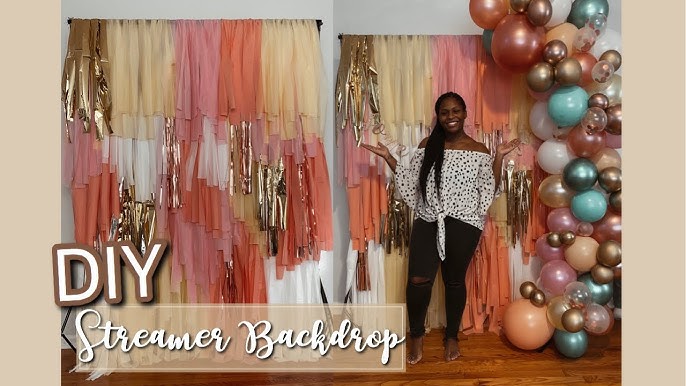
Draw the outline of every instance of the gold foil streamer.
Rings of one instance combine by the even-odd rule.
[[[235,272],[233,264],[233,260],[232,260],[225,264],[225,269],[226,273],[224,281],[224,285],[221,291],[221,298],[223,303],[236,303],[238,297],[237,293],[238,293],[236,284],[235,279]]]
[[[241,124],[241,128],[240,132],[241,138],[241,185],[243,194],[252,194],[252,166],[253,162],[252,155],[253,155],[251,139],[251,123],[243,121]]]
[[[177,208],[181,207],[180,167],[181,158],[180,151],[180,146],[175,133],[174,122],[174,118],[166,118],[165,120],[163,152],[162,156],[167,165],[167,172],[166,176],[167,182],[167,190],[166,192],[168,208]],[[163,193],[160,193],[161,198]]]
[[[395,182],[393,179],[386,187],[388,207],[386,218],[382,219],[380,240],[385,249],[386,254],[390,254],[393,250],[397,250],[400,255],[408,256],[409,250],[409,244],[412,212],[410,207],[401,199],[396,197],[395,190]]]
[[[153,195],[150,200],[144,202],[134,201],[135,193],[135,186],[132,185],[124,189],[124,180],[122,179],[119,186],[121,213],[119,220],[119,236],[118,240],[130,240],[143,255],[151,240],[154,238],[156,231],[156,213],[154,199]]]
[[[358,146],[362,139],[362,130],[366,129],[364,121],[368,104],[371,111],[371,123],[373,127],[380,123],[380,110],[378,92],[377,72],[375,68],[373,50],[373,35],[343,35],[341,39],[341,63],[338,70],[336,88],[336,113],[337,127],[342,130],[350,123]]]
[[[236,129],[236,125],[229,125],[229,147],[230,151],[229,160],[229,178],[228,185],[229,195],[232,196],[234,195],[236,190],[235,187],[235,161],[237,156]]]
[[[70,33],[63,71],[62,84],[62,99],[65,116],[65,133],[67,140],[71,143],[71,134],[69,130],[69,124],[78,118],[83,121],[84,132],[90,132],[92,126],[96,126],[96,140],[103,140],[105,133],[111,134],[110,122],[111,100],[108,86],[109,68],[106,39],[106,22],[96,19],[89,20],[73,19],[70,26]]]
[[[270,256],[276,255],[278,251],[278,232],[286,229],[287,219],[287,195],[285,175],[285,167],[283,163],[283,159],[279,159],[278,165],[274,166],[265,165],[261,161],[258,165],[258,219],[260,230],[267,232],[267,249]]]
[[[526,236],[526,232],[532,208],[532,196],[531,192],[532,186],[532,172],[528,170],[521,170],[515,171],[515,166],[514,161],[510,160],[506,166],[505,181],[506,185],[507,203],[508,242],[512,247],[519,239],[520,243]]]
[[[370,283],[370,279],[368,267],[368,253],[366,249],[366,240],[365,243],[365,251],[359,251],[358,254],[356,273],[357,291],[366,291],[371,289]]]

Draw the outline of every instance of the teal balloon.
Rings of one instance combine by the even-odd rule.
[[[568,187],[576,191],[585,191],[591,189],[595,184],[598,178],[598,171],[596,166],[593,162],[586,158],[576,158],[567,163],[563,170],[563,181]]]
[[[566,357],[571,358],[578,358],[584,355],[588,347],[588,337],[585,330],[573,333],[563,330],[555,329],[553,337],[553,341],[557,350]]]
[[[490,30],[486,29],[483,31],[482,40],[483,46],[486,52],[490,55],[492,55],[491,50],[491,45],[493,33],[493,30]]]
[[[584,89],[575,85],[570,86],[564,86],[559,88],[550,95],[548,102],[548,114],[558,127],[566,127],[573,126],[579,123],[585,114],[588,107],[588,102],[589,96]]]
[[[595,190],[591,189],[576,194],[571,198],[570,208],[574,216],[581,221],[590,223],[595,222],[603,218],[607,210],[607,202],[603,194]]]
[[[577,0],[573,2],[567,21],[573,24],[578,28],[582,28],[588,19],[595,14],[602,14],[608,17],[609,15],[609,5],[607,0]]]
[[[604,284],[599,284],[594,281],[590,273],[584,273],[578,277],[577,281],[584,283],[589,289],[591,296],[593,302],[602,305],[606,305],[613,297],[613,287],[615,285],[611,282]]]

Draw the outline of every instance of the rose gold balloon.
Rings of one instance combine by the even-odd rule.
[[[579,125],[577,125],[571,129],[567,137],[567,146],[576,156],[581,157],[588,158],[595,154],[605,147],[605,132],[590,132]]]
[[[524,73],[540,60],[545,42],[545,28],[533,26],[524,14],[512,14],[504,17],[497,25],[494,30],[491,42],[491,52],[494,60],[501,68],[514,73]]]
[[[591,236],[593,232],[593,228],[594,229],[592,224],[587,222],[580,222],[577,227],[577,235],[582,236]]]
[[[608,167],[614,167],[621,168],[621,158],[618,152],[614,149],[609,148],[605,147],[589,158],[595,164],[598,171],[600,172]]]
[[[531,0],[527,8],[527,15],[530,22],[535,26],[543,26],[549,22],[552,17],[552,5],[549,0]]]
[[[606,95],[605,95],[601,93],[595,93],[589,97],[588,103],[588,107],[590,108],[592,107],[596,107],[600,108],[604,110],[609,106],[609,101]]]
[[[528,299],[530,298],[532,293],[537,289],[536,285],[533,282],[529,281],[525,281],[527,282],[523,282],[520,286],[520,293],[523,297],[524,298]]]
[[[575,192],[565,185],[560,174],[557,174],[546,177],[539,186],[539,198],[544,205],[554,208],[569,207],[572,198],[575,194]]]
[[[567,58],[563,59],[555,65],[555,79],[561,86],[565,86],[576,85],[580,81],[582,73],[582,68],[580,64],[576,59],[572,57]]]
[[[607,267],[614,267],[621,263],[621,245],[617,241],[611,240],[607,240],[599,244],[597,255],[597,259],[599,263]]]
[[[560,236],[560,234],[556,232],[550,232],[547,237],[546,239],[549,246],[556,248],[560,247],[562,244]]]
[[[493,30],[500,20],[507,15],[509,7],[507,0],[470,0],[469,5],[469,9],[470,15],[475,24],[484,29]]]
[[[548,63],[554,66],[556,64],[561,60],[567,57],[568,48],[563,41],[559,40],[551,40],[544,45],[543,56],[543,60]]]
[[[616,213],[621,215],[621,190],[612,193],[609,197],[609,201],[610,209]]]
[[[548,31],[545,36],[545,43],[549,42],[553,40],[560,40],[564,43],[568,50],[568,54],[572,53],[574,39],[577,33],[578,29],[574,24],[567,22],[558,25]]]
[[[555,72],[553,66],[546,62],[537,63],[528,71],[526,79],[529,87],[532,91],[539,92],[544,92],[549,90],[555,82]]]
[[[606,284],[612,282],[614,278],[614,273],[612,268],[600,264],[596,264],[591,270],[591,275],[594,281],[599,284]]]
[[[611,193],[615,192],[621,189],[622,183],[622,176],[621,169],[614,167],[609,167],[604,169],[599,173],[598,178],[599,185],[603,188],[606,192]]]
[[[567,245],[568,246],[574,244],[576,237],[575,233],[571,231],[565,231],[560,233],[560,240],[563,245]]]
[[[582,309],[570,308],[562,314],[562,319],[561,317],[562,324],[565,330],[572,333],[578,332],[582,330],[585,324],[585,320]]]
[[[621,215],[615,213],[611,211],[607,211],[604,217],[600,220],[594,223],[594,231],[591,237],[599,243],[609,240],[614,240],[621,243],[622,232],[621,231]]]
[[[546,301],[546,297],[543,291],[539,289],[536,289],[531,293],[530,300],[532,304],[538,307],[542,307],[545,305]]]
[[[578,84],[583,87],[593,82],[592,75],[592,70],[594,66],[597,62],[597,59],[591,54],[587,52],[575,52],[570,56],[577,60],[581,66],[581,78]]]
[[[608,50],[603,53],[598,60],[600,61],[602,60],[606,60],[610,62],[613,66],[614,67],[614,71],[616,71],[620,68],[622,61],[621,55],[618,51],[614,50]]]
[[[621,135],[622,127],[622,104],[620,103],[615,105],[607,107],[605,110],[607,116],[607,120],[606,131],[612,134]]]
[[[526,11],[528,6],[531,1],[532,0],[510,0],[510,7],[517,13],[522,13]]]

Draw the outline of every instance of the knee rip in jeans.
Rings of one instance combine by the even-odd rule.
[[[422,277],[410,277],[410,284],[414,285],[415,286],[423,286],[430,285],[432,281],[428,278]]]

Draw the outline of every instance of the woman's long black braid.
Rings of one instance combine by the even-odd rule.
[[[419,175],[421,192],[424,200],[426,202],[427,179],[431,169],[435,164],[435,183],[437,194],[440,201],[440,189],[441,173],[443,162],[445,146],[445,132],[438,119],[440,106],[446,99],[453,98],[466,110],[466,105],[463,99],[459,94],[452,92],[448,92],[441,95],[437,100],[435,104],[436,122],[434,127],[431,132],[426,144],[424,156],[421,166]]]

